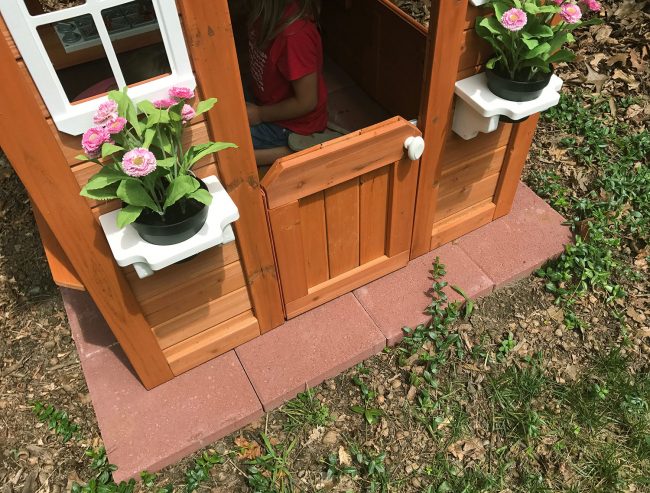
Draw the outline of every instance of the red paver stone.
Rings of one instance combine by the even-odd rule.
[[[385,347],[386,340],[353,295],[347,294],[291,320],[274,330],[239,347],[236,351],[264,407],[268,411],[280,405],[308,387],[312,387],[379,352]]]
[[[235,353],[231,351],[172,380],[147,392],[133,373],[120,347],[116,345],[109,350],[97,353],[88,359],[82,359],[83,368],[109,460],[120,468],[114,475],[117,482],[138,475],[143,470],[154,471],[173,463],[206,445],[252,422],[263,414],[261,405]]]
[[[413,260],[404,268],[390,274],[354,291],[355,295],[385,336],[389,345],[395,345],[403,339],[403,327],[407,326],[412,327],[428,321],[429,317],[422,312],[430,302],[430,297],[427,293],[433,282],[430,273],[431,267],[437,256],[445,266],[447,273],[443,280],[452,285],[456,285],[462,288],[468,296],[474,298],[491,294],[494,284],[486,274],[459,248],[448,244]],[[447,293],[451,300],[463,299],[454,291],[447,287]]]
[[[495,283],[497,288],[513,282],[529,275],[548,260],[561,254],[565,245],[573,239],[568,227],[562,225],[564,218],[555,211],[524,184],[520,182],[511,214],[506,216],[462,237],[455,243],[467,253]]]
[[[115,338],[92,299],[87,292],[64,288],[60,288],[72,335],[77,347],[80,358],[88,358],[97,352],[106,350],[118,342]]]

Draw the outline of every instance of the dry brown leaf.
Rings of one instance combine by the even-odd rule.
[[[603,87],[605,83],[609,78],[607,75],[601,74],[592,69],[588,64],[587,67],[588,73],[585,78],[585,82],[589,84],[594,84],[597,92],[602,92]]]
[[[459,460],[462,461],[466,458],[477,460],[483,460],[485,457],[485,449],[481,440],[477,438],[474,438],[470,440],[460,440],[450,445],[447,450],[452,455]]]
[[[606,64],[610,67],[617,63],[622,63],[623,67],[625,65],[627,61],[630,57],[630,55],[625,53],[619,53],[608,58],[606,62]]]
[[[347,452],[343,446],[340,446],[338,452],[339,464],[342,465],[347,466],[351,466],[352,464],[352,459],[351,455]]]
[[[240,449],[237,455],[238,459],[252,460],[260,456],[261,456],[261,448],[259,444],[255,441],[249,441],[241,436],[234,440],[235,445]]]

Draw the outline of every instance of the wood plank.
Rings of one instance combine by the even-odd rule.
[[[433,250],[470,232],[478,228],[491,222],[495,209],[495,205],[491,199],[486,199],[466,209],[464,209],[434,224],[431,241],[430,249]]]
[[[305,252],[302,239],[300,209],[297,201],[290,204],[273,209],[268,212],[271,226],[283,296],[285,303],[299,298],[306,295],[308,291],[308,285],[305,264]]]
[[[461,163],[453,168],[448,169],[443,172],[440,182],[440,194],[444,195],[455,192],[465,187],[470,186],[488,176],[499,173],[502,167],[507,147],[504,146],[500,148],[465,163]]]
[[[425,140],[425,150],[420,163],[420,174],[418,184],[416,208],[411,249],[411,259],[429,251],[438,193],[437,183],[439,179],[441,170],[440,163],[448,136],[451,131],[450,127],[456,77],[463,42],[468,2],[451,0],[432,2],[425,75],[426,79],[424,94],[418,121]]]
[[[311,288],[307,296],[287,304],[287,318],[292,318],[335,298],[351,291],[400,268],[404,267],[408,262],[408,251],[393,257],[383,256],[371,261],[326,282]]]
[[[220,99],[217,107],[207,115],[210,136],[215,140],[234,142],[239,146],[238,150],[218,154],[219,175],[225,187],[239,208],[241,217],[234,226],[253,303],[255,314],[258,318],[260,328],[263,333],[283,323],[284,316],[280,290],[263,199],[259,189],[258,171],[255,161],[234,41],[227,0],[204,1],[182,0],[180,6],[186,41],[202,94]]]
[[[259,323],[252,313],[248,311],[216,326],[208,329],[165,350],[165,355],[173,372],[176,376],[184,372],[216,357],[260,335]]]
[[[467,11],[465,22],[465,30],[469,29],[473,29],[475,26],[475,20],[478,15],[483,15],[490,12],[490,10],[484,7],[480,7],[469,5]]]
[[[449,133],[444,149],[440,164],[443,175],[447,169],[455,167],[460,163],[470,161],[495,149],[505,146],[509,143],[512,129],[512,124],[500,124],[498,128],[494,132],[486,133],[480,133],[470,141],[463,139],[454,132]]]
[[[152,326],[158,325],[177,317],[190,310],[204,307],[214,301],[232,292],[245,287],[245,280],[240,262],[236,262],[218,268],[186,281],[181,277],[175,289],[157,296],[138,300],[147,319]]]
[[[484,65],[492,55],[493,51],[487,42],[478,36],[474,29],[469,29],[463,32],[463,38],[461,42],[461,51],[458,66],[458,72],[480,65]]]
[[[199,307],[183,312],[176,317],[153,327],[152,329],[162,348],[166,349],[178,343],[245,312],[249,311],[251,307],[248,293],[245,287],[239,289]]]
[[[37,208],[32,203],[32,208],[37,226],[39,231],[40,238],[43,245],[47,261],[55,284],[62,287],[78,290],[85,291],[85,288],[71,263],[65,254],[59,243]]]
[[[460,189],[444,195],[440,195],[435,216],[435,223],[455,213],[472,206],[487,199],[492,199],[496,189],[499,178],[499,172],[488,176],[477,182],[468,185]]]
[[[391,192],[390,213],[387,243],[387,255],[391,257],[405,251],[409,250],[412,236],[418,175],[418,162],[411,161],[407,156],[391,167]]]
[[[11,53],[12,57],[16,60],[20,59],[21,56],[16,46],[12,36],[1,14],[0,17],[0,30],[4,39],[5,44],[7,45]]]
[[[279,159],[263,179],[262,184],[267,195],[269,207],[274,208],[288,203],[349,180],[402,159],[404,155],[404,142],[408,137],[420,135],[419,130],[402,118],[396,117],[389,120],[307,150]]]
[[[68,167],[65,156],[57,144],[32,92],[25,83],[24,77],[6,40],[0,41],[0,63],[4,86],[12,89],[0,94],[0,145],[68,258],[114,334],[145,387],[152,388],[172,378],[173,374],[121,270],[114,261],[106,239],[83,198],[78,195],[78,185]],[[26,139],[29,134],[39,138]]]
[[[392,167],[384,167],[359,177],[360,184],[359,197],[360,221],[359,225],[360,237],[360,264],[364,264],[386,254],[386,245],[387,215],[389,203],[389,173]]]
[[[18,60],[18,65],[25,78],[25,83],[31,88],[35,98],[36,99],[42,114],[44,117],[49,118],[50,116],[49,112],[46,107],[43,99],[40,93],[36,87],[30,74],[25,64],[22,60]]]
[[[329,275],[330,279],[334,278],[359,266],[359,180],[356,178],[325,190],[325,208],[327,227],[327,234],[329,269]]]
[[[515,128],[511,136],[510,142],[497,188],[495,196],[496,210],[495,208],[494,220],[509,213],[512,208],[516,192],[521,176],[534,136],[540,114],[538,114],[532,116],[523,122],[515,125]]]
[[[305,255],[305,263],[307,282],[308,287],[321,283],[329,279],[329,269],[327,247],[327,231],[326,227],[324,194],[320,192],[299,200],[301,230],[302,238]]]

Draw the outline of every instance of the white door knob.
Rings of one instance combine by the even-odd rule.
[[[407,138],[404,144],[404,146],[407,151],[408,156],[410,160],[414,161],[419,160],[422,156],[424,151],[425,145],[424,139],[420,136],[413,136]]]

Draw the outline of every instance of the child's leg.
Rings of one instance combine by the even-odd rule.
[[[257,165],[261,166],[273,164],[276,159],[291,154],[291,151],[288,146],[288,139],[289,131],[281,126],[270,123],[262,123],[257,125],[250,127]]]

